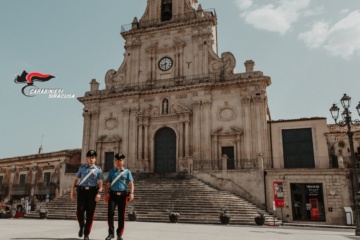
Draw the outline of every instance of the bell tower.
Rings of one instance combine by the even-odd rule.
[[[105,79],[107,89],[118,88],[126,84],[141,84],[149,86],[153,86],[166,79],[176,79],[181,82],[186,77],[202,75],[232,73],[235,67],[235,59],[231,53],[224,53],[220,58],[217,54],[217,17],[214,9],[204,10],[201,4],[197,4],[197,0],[148,0],[144,14],[139,20],[135,17],[132,23],[127,25],[122,26],[122,30],[121,34],[125,40],[125,55],[123,63],[117,71],[112,69],[107,72]]]

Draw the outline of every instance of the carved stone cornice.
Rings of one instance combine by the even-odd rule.
[[[199,102],[195,102],[193,103],[192,104],[193,110],[199,110],[200,108],[200,103]]]
[[[130,113],[130,109],[128,108],[123,108],[122,111],[123,114],[129,114]]]
[[[251,98],[249,97],[245,97],[241,99],[241,103],[244,104],[249,104],[251,102]]]
[[[235,126],[230,126],[230,129],[225,131],[223,128],[224,127],[219,127],[213,130],[211,134],[213,136],[228,136],[230,135],[235,136],[239,136],[243,134],[243,131],[239,128]]]
[[[45,165],[44,167],[43,165],[43,170],[46,170],[53,169],[56,167],[53,165]]]

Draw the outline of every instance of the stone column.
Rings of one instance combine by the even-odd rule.
[[[98,151],[96,148],[97,134],[98,132],[99,112],[95,110],[94,110],[90,112],[91,116],[91,125],[90,129],[91,129],[89,140],[90,138],[89,149],[85,150],[87,151],[91,149]],[[85,153],[84,157],[86,155]],[[99,159],[99,156],[98,157]]]
[[[259,170],[263,170],[264,168],[263,164],[264,166],[264,163],[262,153],[259,153],[258,156],[258,168]]]
[[[84,111],[82,115],[83,115],[84,120],[83,133],[82,147],[82,151],[81,156],[82,156],[81,163],[82,161],[83,163],[82,159],[85,159],[86,153],[89,149],[91,133],[91,116],[90,112],[86,110],[87,111]]]
[[[184,127],[184,122],[182,121],[180,121],[179,126],[179,152],[178,156],[179,158],[183,158],[184,156],[184,129],[183,131]]]
[[[212,153],[211,144],[211,102],[209,101],[205,101],[207,102],[203,102],[203,114],[204,118],[202,119],[203,133],[202,138],[203,136],[202,142],[204,143],[202,147],[203,149],[203,156],[202,156],[206,161],[211,160],[211,151]]]
[[[189,114],[186,114],[185,117],[185,157],[189,157],[189,140],[190,136],[189,131]]]
[[[240,152],[240,144],[241,138],[240,134],[237,134],[236,137],[236,150],[235,159],[239,160],[234,162],[236,163],[234,164],[240,164],[241,155]],[[240,166],[235,166],[236,168],[240,168]]]
[[[194,141],[193,146],[193,156],[195,160],[201,160],[201,156],[200,152],[201,146],[201,141],[200,137],[201,133],[201,123],[200,108],[200,104],[199,102],[195,102],[194,104],[193,102],[193,137]]]
[[[123,140],[124,144],[123,145],[123,149],[120,150],[125,154],[125,155],[128,159],[129,152],[130,154],[129,147],[129,119],[130,109],[126,108],[125,107],[122,111],[123,115],[123,130],[124,136]]]
[[[137,146],[137,118],[136,120],[137,114],[137,108],[131,108],[130,118],[129,125],[129,133],[128,138],[129,144],[128,142],[129,151],[129,155],[128,162],[130,159],[129,166],[130,166],[134,167],[136,162],[137,150],[136,152]]]
[[[144,168],[147,170],[145,171],[150,171],[149,160],[149,135],[149,118],[147,117],[145,118],[144,119],[144,152]]]
[[[8,198],[10,198],[12,190],[13,190],[14,177],[15,177],[16,170],[16,166],[14,166],[14,168],[10,170],[10,173],[9,186]]]
[[[36,178],[37,168],[37,164],[33,164],[31,167],[31,172],[32,176],[31,183],[32,188],[31,191],[31,197],[34,197],[36,186]]]
[[[213,138],[213,151],[214,153],[212,161],[212,166],[213,170],[218,170],[220,165],[221,165],[220,160],[219,162],[218,151],[218,135],[214,135]]]
[[[144,118],[140,117],[138,119],[138,154],[137,158],[138,160],[142,160],[143,158],[143,119]]]
[[[244,154],[242,158],[246,159],[250,159],[252,146],[251,125],[251,119],[250,102],[250,98],[244,98],[241,100],[242,104],[243,112],[242,116],[243,120],[244,138],[244,150],[243,154]]]

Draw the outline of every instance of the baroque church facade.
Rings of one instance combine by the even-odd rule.
[[[235,73],[236,60],[231,52],[218,53],[217,38],[217,17],[214,9],[204,10],[200,4],[195,8],[196,0],[152,0],[147,2],[146,10],[139,20],[135,17],[131,24],[123,26],[121,34],[125,41],[125,50],[123,62],[117,70],[111,69],[105,75],[105,89],[99,89],[99,83],[92,79],[90,91],[78,100],[84,104],[84,128],[82,152],[83,156],[88,149],[95,149],[98,153],[98,163],[106,169],[112,166],[114,152],[121,152],[126,155],[128,167],[139,172],[159,173],[190,171],[193,165],[200,161],[207,161],[211,169],[220,169],[224,168],[221,158],[225,154],[235,161],[226,163],[236,169],[239,164],[236,159],[255,159],[269,151],[267,122],[269,113],[266,90],[272,80],[259,71],[254,71],[254,62],[250,60],[245,62],[245,72]]]

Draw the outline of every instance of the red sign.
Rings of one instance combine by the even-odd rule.
[[[275,206],[279,208],[283,208],[284,206],[284,199],[283,186],[282,182],[273,182],[274,198]]]

